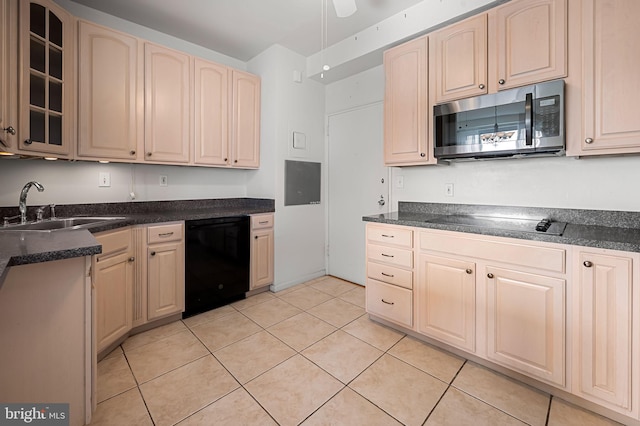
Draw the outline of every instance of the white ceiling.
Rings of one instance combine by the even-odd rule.
[[[307,57],[321,50],[321,44],[323,0],[112,0],[71,0],[78,3],[179,38],[246,62],[273,44],[279,44]],[[358,11],[348,18],[337,18],[331,0],[327,0],[326,46],[329,46],[418,3],[423,0],[356,0]]]

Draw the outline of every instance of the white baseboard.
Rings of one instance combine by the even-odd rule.
[[[277,283],[270,286],[270,290],[273,292],[276,292],[284,290],[288,288],[326,275],[326,269],[321,270],[286,282]]]

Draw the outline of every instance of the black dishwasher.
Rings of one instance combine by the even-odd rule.
[[[248,216],[228,217],[186,221],[185,272],[185,307],[184,318],[245,298],[245,292],[249,291],[250,263],[250,229]]]

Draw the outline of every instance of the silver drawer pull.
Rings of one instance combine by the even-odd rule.
[[[389,274],[387,274],[383,272],[381,272],[381,276],[382,274],[383,276],[393,278],[394,276],[395,275]]]
[[[389,255],[384,253],[380,254],[385,257],[394,258],[394,255]]]
[[[390,235],[382,234],[382,237],[389,238],[394,238],[394,235]]]
[[[259,221],[259,225],[260,223],[261,225],[263,224],[267,224],[270,222],[268,221]]]
[[[170,236],[174,234],[174,232],[169,232],[165,233],[161,233],[157,235],[160,237],[166,237]]]
[[[394,305],[394,302],[388,302],[383,299],[381,299],[382,302],[389,305]]]

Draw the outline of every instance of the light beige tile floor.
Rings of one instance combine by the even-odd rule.
[[[370,320],[364,310],[364,288],[333,277],[322,277],[277,293],[262,293],[224,307],[133,336],[98,364],[98,408],[94,415],[92,425],[340,425],[585,425],[614,425],[613,421],[584,410]]]

